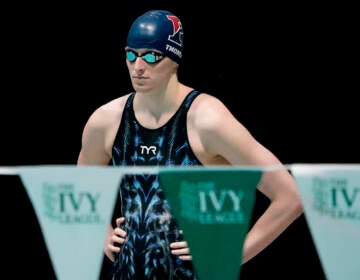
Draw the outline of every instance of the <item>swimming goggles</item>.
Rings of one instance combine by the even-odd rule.
[[[150,64],[154,64],[162,60],[165,57],[160,52],[154,51],[147,51],[141,54],[131,49],[126,49],[126,57],[129,62],[136,62],[134,61],[138,58],[136,57],[141,57],[144,61]]]

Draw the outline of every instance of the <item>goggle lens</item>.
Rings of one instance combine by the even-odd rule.
[[[137,56],[134,52],[130,51],[126,51],[126,57],[128,61],[133,62],[136,60]]]

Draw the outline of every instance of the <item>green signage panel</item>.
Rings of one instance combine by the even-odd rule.
[[[164,190],[172,211],[179,223],[191,251],[195,268],[200,280],[215,279],[239,279],[243,245],[249,226],[255,201],[256,188],[262,175],[262,170],[249,168],[218,168],[200,167],[198,168],[177,168],[161,169],[159,173],[160,183]]]

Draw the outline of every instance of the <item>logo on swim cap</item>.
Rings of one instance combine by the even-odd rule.
[[[172,15],[168,15],[167,18],[172,22],[173,26],[173,34],[168,37],[169,40],[177,44],[181,47],[182,47],[183,34],[182,30],[182,26],[180,21],[178,17]]]
[[[131,48],[145,48],[157,50],[161,52],[166,56],[178,63],[179,63],[182,57],[183,43],[183,31],[181,22],[178,17],[166,10],[152,10],[145,13],[136,19],[130,28],[127,40],[127,46]]]

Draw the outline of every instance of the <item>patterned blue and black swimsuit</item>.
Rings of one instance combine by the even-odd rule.
[[[176,256],[170,253],[170,242],[183,240],[175,219],[171,216],[168,203],[164,197],[164,192],[159,184],[158,175],[141,174],[137,175],[126,175],[121,182],[120,195],[120,213],[115,213],[115,217],[126,216],[126,221],[123,226],[128,235],[126,241],[123,245],[121,253],[116,255],[114,265],[114,279],[118,280],[141,279],[163,280],[178,279],[197,279],[190,261],[182,261]],[[148,129],[141,126],[135,117],[133,106],[134,92],[129,96],[124,109],[120,126],[113,145],[111,165],[116,166],[181,166],[202,165],[191,149],[188,139],[187,130],[187,112],[194,99],[199,95],[199,91],[191,91],[172,118],[162,127],[155,129]]]

